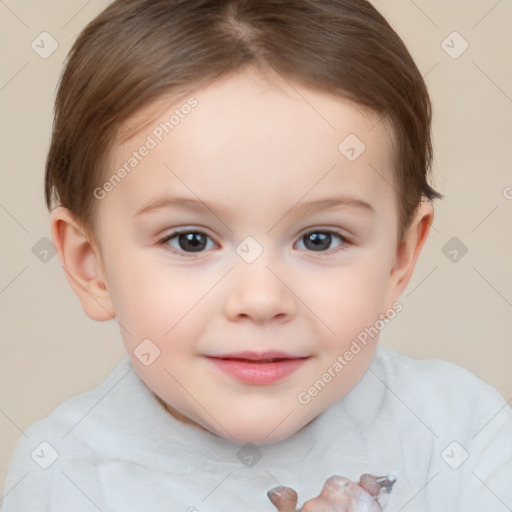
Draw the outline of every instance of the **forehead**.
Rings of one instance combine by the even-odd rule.
[[[165,95],[127,121],[127,125],[140,127],[136,134],[114,146],[110,155],[109,168],[111,173],[127,163],[140,148],[151,142],[152,149],[134,167],[108,198],[108,202],[116,201],[126,214],[134,214],[144,202],[164,192],[220,199],[227,206],[250,211],[258,206],[268,209],[277,202],[283,207],[314,195],[341,192],[354,195],[362,194],[367,201],[382,207],[394,203],[394,179],[392,151],[392,133],[386,121],[375,113],[341,97],[312,90],[274,75],[266,78],[252,69],[241,73],[224,77],[177,99]],[[193,97],[194,107],[185,108]]]

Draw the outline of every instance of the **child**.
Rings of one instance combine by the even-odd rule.
[[[399,298],[409,281],[433,219],[432,199],[441,197],[428,183],[431,160],[430,104],[424,81],[399,37],[366,0],[117,0],[87,26],[72,49],[59,88],[45,183],[54,243],[67,277],[89,318],[100,321],[116,318],[128,355],[99,387],[71,399],[26,431],[12,458],[4,495],[4,512],[68,512],[289,511],[307,501],[304,511],[367,511],[512,511],[512,412],[497,392],[467,371],[447,362],[415,360],[377,345],[380,330],[403,310]],[[365,474],[386,478],[387,504],[360,477]]]

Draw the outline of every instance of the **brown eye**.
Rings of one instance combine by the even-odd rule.
[[[188,252],[198,252],[203,250],[206,246],[207,238],[203,234],[199,233],[190,233],[186,234],[182,234],[178,235],[178,244],[180,248]]]
[[[183,253],[195,253],[202,252],[206,249],[209,249],[213,243],[207,234],[197,231],[183,231],[181,232],[175,232],[164,238],[160,243],[162,245],[169,245],[174,252]],[[208,245],[210,241],[210,246]]]

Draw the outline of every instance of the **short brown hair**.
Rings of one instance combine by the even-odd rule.
[[[182,93],[219,76],[236,72],[251,64],[269,67],[283,77],[323,92],[333,93],[367,107],[390,122],[394,133],[394,157],[399,220],[398,237],[400,242],[421,200],[444,197],[427,184],[432,162],[431,125],[431,105],[424,80],[401,39],[377,10],[365,0],[116,0],[84,29],[70,51],[60,82],[56,100],[53,133],[46,165],[45,200],[50,211],[56,202],[70,209],[79,223],[93,236],[95,223],[94,190],[104,180],[106,160],[116,136],[129,117],[163,95],[175,92]]]

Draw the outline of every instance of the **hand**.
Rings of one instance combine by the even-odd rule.
[[[365,474],[357,484],[344,477],[336,476],[327,479],[319,496],[306,502],[299,512],[381,512],[381,508],[376,498],[384,491],[389,494],[395,482],[395,477],[376,477]],[[295,512],[298,499],[297,493],[289,487],[277,487],[268,491],[267,495],[279,512]]]

